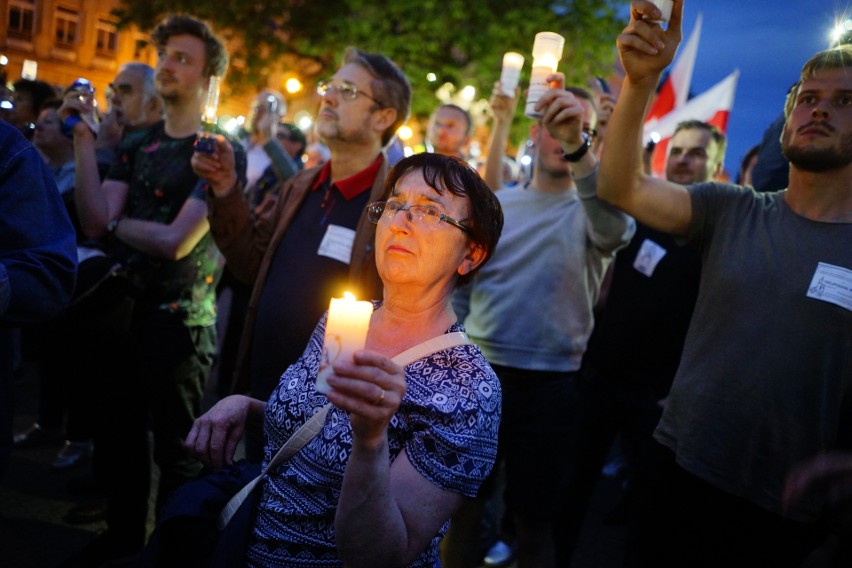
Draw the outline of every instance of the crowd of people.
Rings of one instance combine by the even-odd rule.
[[[632,0],[629,23],[616,42],[625,79],[618,95],[568,84],[555,72],[528,128],[533,164],[527,175],[506,155],[521,90],[508,94],[496,83],[491,102],[492,126],[486,161],[473,166],[467,153],[474,123],[465,108],[443,103],[430,116],[427,152],[404,157],[394,133],[409,117],[412,91],[403,69],[384,55],[349,47],[331,77],[317,86],[321,100],[311,137],[286,120],[286,99],[272,88],[258,91],[239,136],[217,129],[210,145],[198,143],[209,80],[227,75],[228,49],[207,23],[188,15],[169,15],[151,33],[158,64],[125,63],[109,86],[107,113],[99,113],[84,82],[58,89],[34,80],[14,83],[14,109],[0,121],[0,362],[0,475],[14,462],[9,452],[49,442],[64,442],[51,467],[68,470],[92,457],[92,487],[102,501],[69,512],[69,523],[104,517],[107,529],[63,566],[220,565],[234,553],[244,566],[413,566],[546,568],[571,566],[595,483],[614,454],[625,466],[626,566],[852,566],[852,44],[815,53],[788,94],[782,117],[742,161],[737,185],[720,183],[727,139],[715,126],[696,120],[680,123],[668,145],[665,180],[650,175],[642,143],[644,114],[680,42],[683,0],[677,0],[665,26],[653,1]],[[23,325],[37,345],[40,396],[37,422],[13,434],[12,376],[19,352],[14,335]],[[329,300],[347,291],[372,302],[364,348],[331,363]],[[222,532],[215,522],[223,502],[208,507],[212,479],[239,485],[266,467],[251,495]],[[147,530],[153,464],[157,467],[154,534]]]

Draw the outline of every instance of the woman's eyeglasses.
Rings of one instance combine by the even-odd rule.
[[[471,230],[451,217],[440,211],[437,207],[429,205],[413,205],[406,207],[401,203],[397,202],[377,201],[367,205],[368,220],[376,225],[383,216],[390,221],[398,212],[402,211],[407,212],[409,221],[415,220],[430,228],[435,228],[442,222],[447,223],[458,228],[467,234]]]

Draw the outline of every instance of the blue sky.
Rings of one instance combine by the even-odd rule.
[[[786,91],[797,79],[802,66],[811,55],[830,46],[830,32],[837,17],[852,17],[852,1],[824,0],[777,0],[770,2],[751,0],[686,0],[684,11],[684,43],[692,30],[699,12],[703,14],[702,31],[691,86],[692,95],[699,94],[719,82],[736,68],[741,71],[728,128],[728,150],[726,156],[726,168],[734,177],[743,156],[751,146],[759,142],[765,129],[782,110]]]

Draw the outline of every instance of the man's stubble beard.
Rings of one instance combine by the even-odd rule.
[[[782,142],[782,152],[786,159],[798,169],[806,172],[821,173],[843,168],[852,163],[852,133],[843,135],[840,140],[839,147],[819,149],[815,148],[805,148],[790,145],[791,135],[785,132]]]

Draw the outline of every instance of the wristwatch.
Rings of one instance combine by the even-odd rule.
[[[583,144],[576,150],[570,153],[571,154],[563,152],[563,159],[568,162],[577,162],[584,156],[585,156],[592,144],[592,138],[585,132],[581,131],[581,136],[583,139]]]

